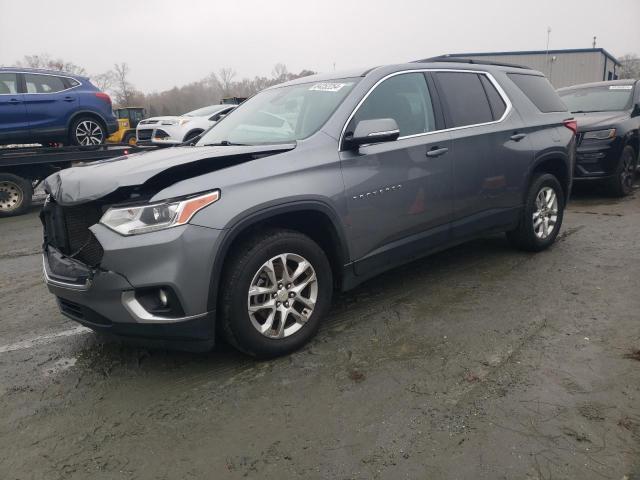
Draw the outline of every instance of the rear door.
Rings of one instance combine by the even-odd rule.
[[[349,135],[361,120],[384,118],[395,118],[400,130],[400,137],[397,141],[367,145],[341,152],[341,161],[347,197],[353,257],[362,260],[354,267],[359,275],[387,268],[390,264],[402,262],[448,239],[448,223],[451,213],[452,165],[446,153],[449,146],[449,133],[437,131],[442,128],[441,112],[422,72],[410,72],[391,76],[374,88],[353,115],[345,130],[345,136]]]
[[[0,142],[4,143],[13,142],[22,142],[28,139],[29,133],[29,128],[23,96],[19,91],[18,73],[8,72],[0,72]]]
[[[57,137],[66,135],[67,124],[71,116],[78,108],[79,103],[78,97],[73,88],[78,85],[78,81],[65,77],[47,74],[23,73],[26,87],[24,98],[31,131],[33,136],[41,138],[50,136]]]
[[[522,132],[523,123],[519,115],[514,111],[508,98],[494,78],[489,73],[466,71],[438,71],[433,73],[439,91],[442,97],[447,127],[451,129],[453,157],[453,185],[454,193],[453,216],[454,222],[452,232],[455,239],[471,236],[482,230],[510,224],[517,215],[517,208],[521,202],[519,186],[532,158],[532,154],[526,134]]]

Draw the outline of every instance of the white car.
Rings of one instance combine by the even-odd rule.
[[[151,142],[150,143],[158,145],[173,145],[180,144],[194,138],[207,130],[223,117],[233,110],[238,105],[219,104],[198,109],[184,114],[180,116],[172,116],[154,117],[140,121],[136,129],[137,141],[142,144]]]

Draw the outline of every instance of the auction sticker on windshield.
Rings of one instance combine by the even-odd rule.
[[[319,91],[332,92],[336,92],[346,86],[350,85],[350,83],[335,83],[325,82],[323,83],[318,83],[309,88],[310,91]]]

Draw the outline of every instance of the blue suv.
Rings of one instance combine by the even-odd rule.
[[[57,71],[21,68],[0,68],[0,144],[17,143],[44,143],[56,142],[75,145],[94,145],[104,143],[109,135],[117,130],[118,126],[117,120],[113,113],[111,100],[109,96],[91,84],[88,78]]]

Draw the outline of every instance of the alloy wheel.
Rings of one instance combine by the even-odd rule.
[[[535,203],[536,209],[532,215],[533,229],[535,234],[538,239],[543,240],[549,237],[553,232],[556,227],[558,216],[558,202],[556,192],[550,187],[543,187],[537,194]]]
[[[0,211],[5,212],[10,212],[20,207],[23,201],[24,195],[22,189],[16,184],[10,181],[0,181]]]
[[[248,312],[252,325],[263,335],[270,338],[279,339],[288,337],[302,328],[314,312],[318,296],[318,283],[315,270],[310,262],[300,255],[291,253],[285,253],[271,258],[260,267],[252,279],[248,294]]]
[[[103,143],[104,134],[101,126],[93,120],[84,120],[77,125],[75,131],[75,137],[80,145],[97,145]]]

